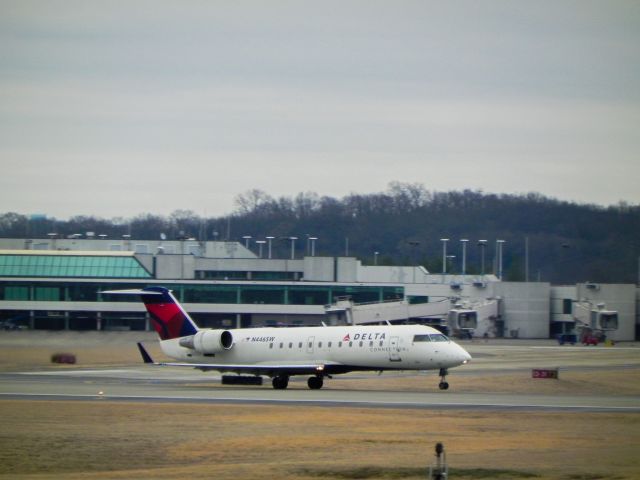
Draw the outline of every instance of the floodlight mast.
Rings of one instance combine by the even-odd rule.
[[[315,255],[315,241],[318,240],[318,237],[313,236],[309,237],[309,238],[311,249],[311,256],[314,257]]]
[[[478,240],[478,244],[477,244],[481,249],[481,275],[484,276],[485,272],[485,251],[487,244],[487,240],[485,239],[480,239],[482,240]]]
[[[443,242],[443,269],[442,274],[445,275],[446,273],[447,267],[446,269],[447,257],[446,251],[447,249],[447,242],[450,240],[447,238],[441,238],[440,241]]]
[[[291,242],[291,259],[293,260],[295,257],[295,241],[299,238],[295,236],[290,236],[289,239]]]
[[[466,244],[470,241],[467,239],[459,239],[462,244],[462,275],[466,275]]]
[[[276,237],[272,236],[266,236],[266,238],[268,242],[268,259],[271,259],[272,257],[272,240]]]
[[[501,239],[497,239],[499,240],[496,240],[498,253],[498,277],[501,281],[503,277],[503,245],[506,241]]]

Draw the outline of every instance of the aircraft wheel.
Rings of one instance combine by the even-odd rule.
[[[274,389],[286,389],[288,386],[288,377],[277,376],[272,379],[272,384]]]
[[[321,389],[323,385],[323,378],[319,376],[313,376],[308,379],[308,387],[311,389]]]
[[[444,381],[439,383],[439,388],[442,390],[446,390],[450,387],[449,386],[448,382],[444,382]]]

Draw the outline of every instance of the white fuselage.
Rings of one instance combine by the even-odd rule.
[[[180,339],[165,340],[160,342],[163,351],[166,355],[187,363],[201,364],[252,365],[305,365],[309,364],[343,366],[351,370],[421,370],[451,368],[465,363],[472,358],[464,349],[431,327],[419,325],[380,325],[373,326],[298,327],[284,328],[254,328],[229,330],[233,336],[233,345],[226,350],[206,355],[180,345]]]

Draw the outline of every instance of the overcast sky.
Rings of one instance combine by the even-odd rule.
[[[42,213],[62,219],[79,214],[127,218],[143,212],[165,214],[184,208],[209,217],[231,213],[236,195],[256,187],[276,197],[310,191],[331,196],[385,191],[390,181],[423,183],[429,190],[480,190],[498,193],[538,192],[556,198],[606,205],[623,201],[640,204],[640,1],[425,1],[265,1],[98,1],[0,1],[0,212]]]

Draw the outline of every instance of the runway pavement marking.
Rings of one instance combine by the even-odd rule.
[[[118,373],[116,374],[131,373],[133,370],[123,369],[92,369],[88,370],[68,370],[52,371],[48,371],[8,372],[13,373],[20,375],[44,375],[51,376],[60,375],[64,376],[69,375],[69,376],[86,374],[111,374]]]
[[[457,402],[428,404],[419,402],[403,401],[396,402],[391,401],[321,399],[281,399],[231,397],[211,398],[183,396],[108,395],[102,394],[58,394],[5,392],[0,393],[0,397],[25,399],[60,400],[82,400],[86,399],[97,400],[130,401],[154,401],[170,403],[175,402],[214,403],[279,404],[317,406],[329,405],[333,406],[356,407],[362,406],[375,407],[434,409],[443,408],[472,410],[477,409],[540,410],[628,412],[640,412],[640,406],[613,406],[579,405],[520,404],[506,403],[463,403]]]
[[[628,347],[618,347],[596,346],[531,346],[527,348],[536,349],[542,349],[565,350],[594,351],[605,351],[610,352],[623,351],[635,351],[640,352],[640,348]]]

